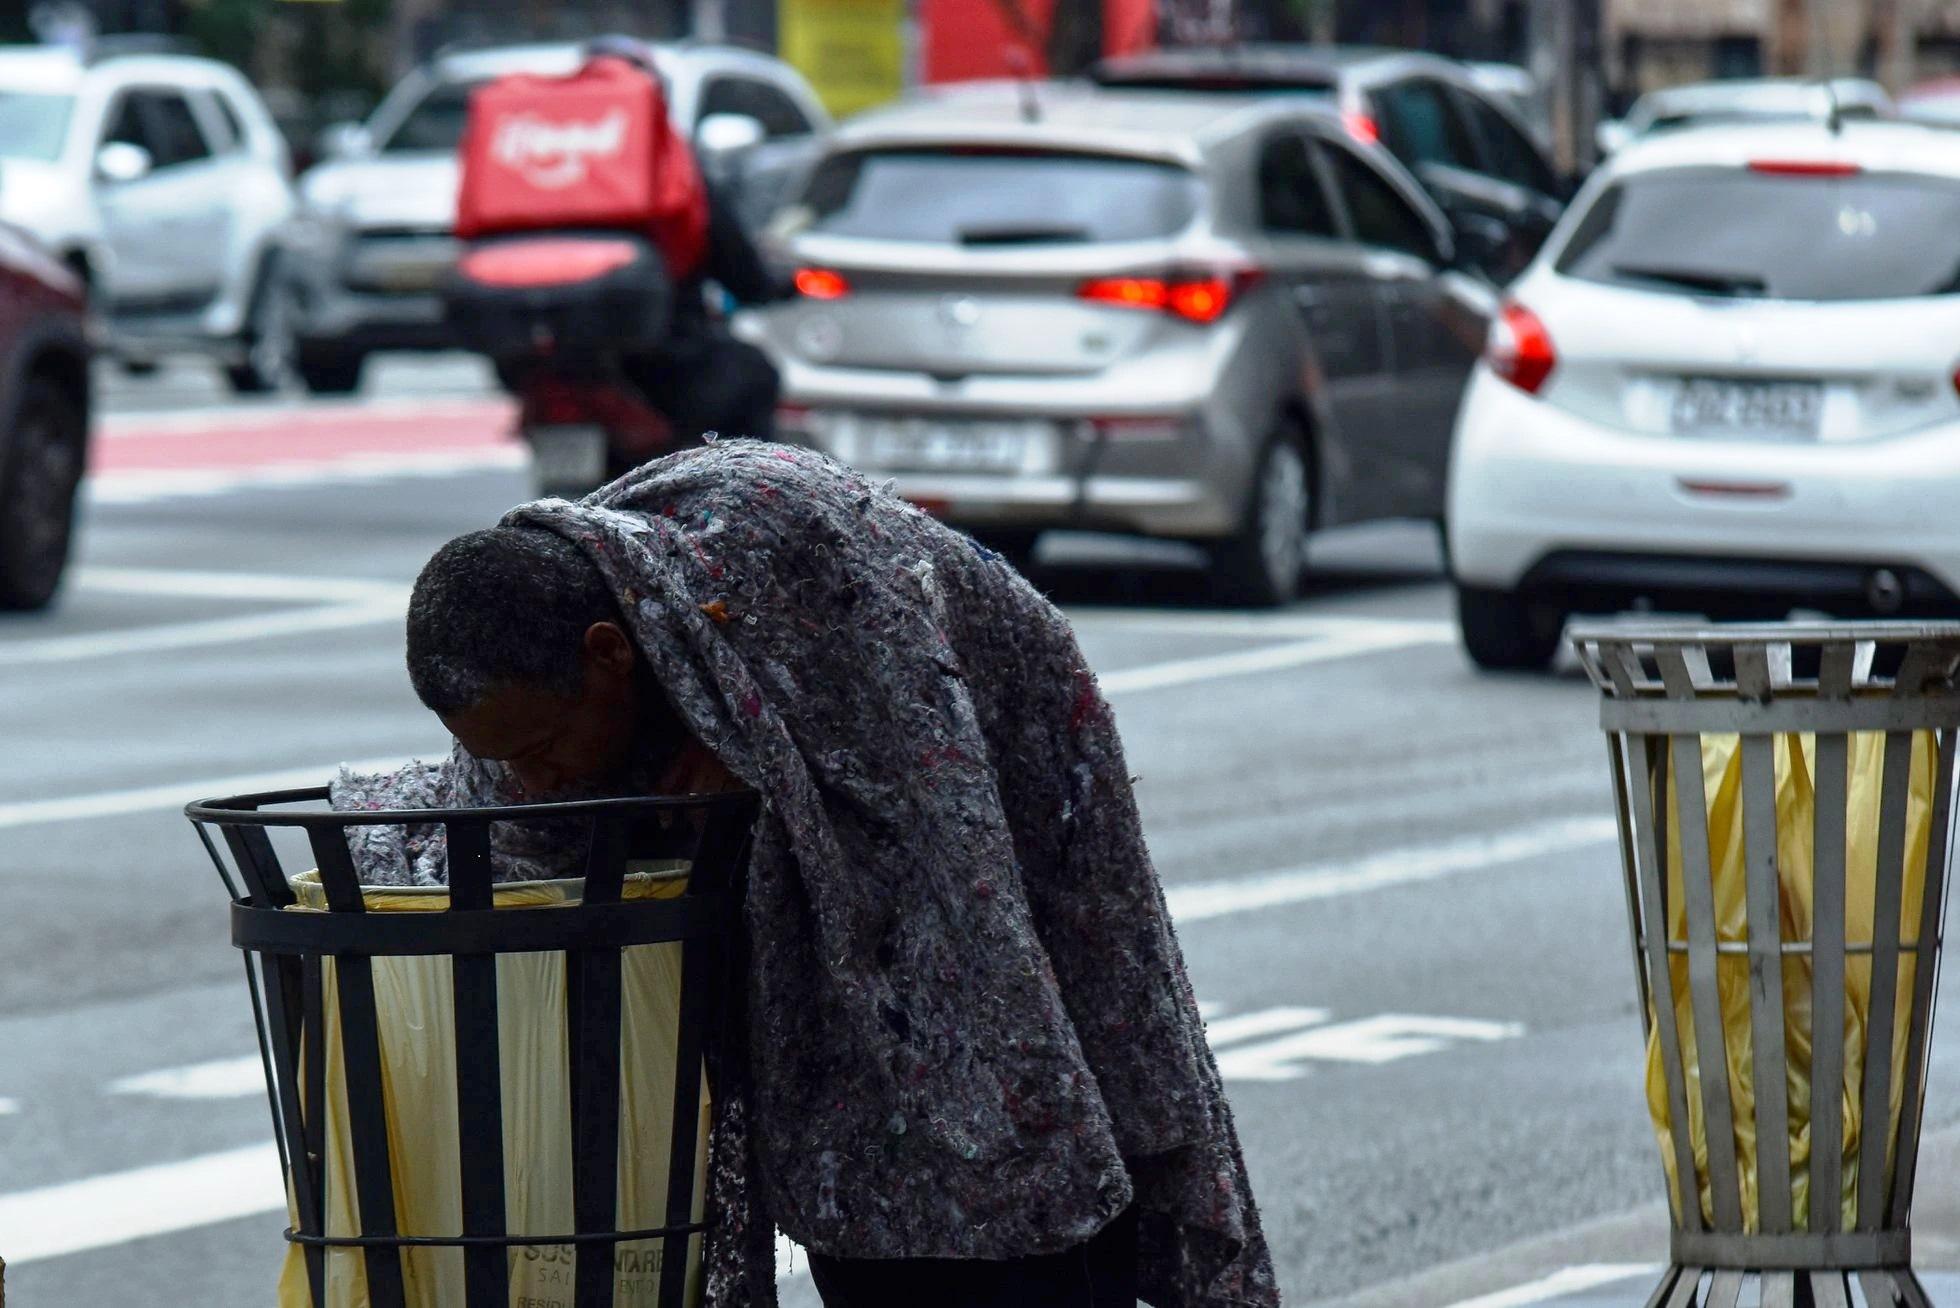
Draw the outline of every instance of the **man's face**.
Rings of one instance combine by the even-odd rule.
[[[639,723],[634,671],[637,653],[621,628],[610,622],[596,624],[587,631],[582,649],[583,685],[578,695],[569,696],[533,687],[509,685],[496,688],[471,708],[441,718],[447,728],[473,757],[505,763],[529,802],[588,793],[621,774],[628,764]]]

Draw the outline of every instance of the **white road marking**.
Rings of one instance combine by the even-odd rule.
[[[1269,672],[1434,642],[1442,638],[1409,624],[1365,624],[1337,635],[1248,650],[1176,660],[1116,671],[1098,678],[1104,694],[1110,696],[1167,688],[1227,677]]]
[[[21,1110],[21,1105],[19,1101],[12,1098],[0,1097],[0,1116],[17,1115]]]
[[[4,1239],[6,1260],[10,1267],[122,1244],[136,1240],[285,1210],[285,1195],[276,1145],[267,1143],[0,1195],[0,1239]],[[779,1281],[806,1273],[794,1265],[795,1245],[780,1235],[777,1241],[777,1273]]]
[[[1378,618],[1357,615],[1309,614],[1295,612],[1257,613],[1131,609],[1090,609],[1071,615],[1071,622],[1081,631],[1123,630],[1260,639],[1311,638],[1359,632],[1400,633],[1412,641],[1446,643],[1456,639],[1456,627],[1448,621]]]
[[[109,1094],[183,1100],[230,1099],[265,1093],[266,1083],[263,1065],[259,1057],[255,1055],[217,1060],[124,1077],[106,1087]]]
[[[182,808],[186,804],[208,798],[326,784],[338,769],[333,765],[316,764],[301,768],[235,775],[76,796],[0,804],[0,830],[57,822],[84,820]],[[396,757],[352,762],[346,765],[358,772],[380,772],[401,767],[408,759]],[[447,755],[447,747],[428,756],[438,758]]]
[[[141,596],[319,604],[332,602],[395,601],[405,604],[412,588],[399,582],[356,578],[161,568],[82,566],[71,571],[67,584],[84,589]]]
[[[1449,1308],[1523,1308],[1556,1298],[1639,1276],[1658,1275],[1662,1269],[1659,1264],[1588,1264],[1565,1268],[1540,1280],[1454,1304]]]
[[[322,606],[229,618],[202,620],[12,642],[0,645],[0,667],[72,662],[84,659],[195,648],[318,633],[402,621],[405,605],[393,600]]]
[[[1268,1041],[1232,1049],[1217,1055],[1220,1074],[1227,1081],[1279,1082],[1297,1079],[1307,1074],[1302,1062],[1325,1061],[1378,1065],[1439,1051],[1459,1041],[1492,1042],[1515,1038],[1525,1033],[1522,1024],[1398,1014],[1386,1014],[1330,1026],[1315,1027]]]
[[[1214,1050],[1226,1045],[1316,1025],[1327,1020],[1329,1011],[1321,1008],[1279,1007],[1212,1021],[1205,1012],[1206,1005],[1200,1004],[1200,1014],[1207,1017],[1206,1034],[1208,1042]]]
[[[1615,819],[1604,816],[1581,816],[1558,819],[1500,833],[1386,851],[1354,861],[1167,887],[1167,898],[1174,921],[1182,925],[1238,913],[1307,902],[1393,886],[1431,881],[1554,854],[1562,854],[1618,839]]]
[[[0,1195],[0,1231],[7,1263],[13,1266],[284,1209],[284,1191],[276,1145],[265,1143]]]

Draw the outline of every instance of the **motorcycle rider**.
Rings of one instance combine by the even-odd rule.
[[[775,409],[781,386],[778,371],[761,349],[735,338],[708,302],[710,281],[737,305],[761,305],[792,294],[788,280],[770,271],[722,185],[701,168],[708,212],[706,256],[699,270],[676,286],[670,334],[657,350],[636,354],[625,363],[627,377],[671,426],[676,446],[697,445],[707,433],[773,440]],[[661,79],[650,47],[633,37],[610,36],[587,44],[586,58],[611,57],[633,64],[659,83]]]

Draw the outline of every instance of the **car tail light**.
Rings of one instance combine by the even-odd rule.
[[[1747,168],[1753,173],[1776,176],[1811,177],[1845,177],[1859,175],[1862,170],[1858,164],[1843,161],[1821,160],[1784,160],[1767,159],[1750,161]]]
[[[851,288],[847,278],[834,270],[804,266],[796,271],[793,278],[793,283],[797,292],[807,298],[821,300],[836,300],[850,293]]]
[[[1091,279],[1077,288],[1078,299],[1128,308],[1162,311],[1194,323],[1209,324],[1223,316],[1235,299],[1263,276],[1254,269],[1243,269],[1228,273],[1159,277],[1133,276]]]
[[[1380,143],[1381,134],[1378,120],[1371,114],[1363,110],[1351,109],[1342,112],[1340,116],[1343,125],[1351,137],[1364,144],[1373,145]]]
[[[1528,394],[1537,394],[1556,366],[1557,358],[1550,335],[1541,319],[1522,304],[1512,301],[1504,304],[1491,324],[1485,355],[1486,363],[1497,376]]]

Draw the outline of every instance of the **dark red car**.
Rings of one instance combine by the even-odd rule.
[[[78,488],[86,465],[91,401],[88,334],[82,284],[20,231],[0,223],[0,610],[41,608],[54,597],[70,551]]]

